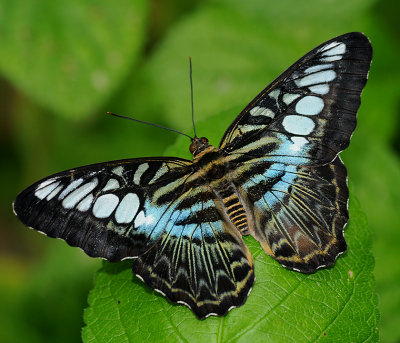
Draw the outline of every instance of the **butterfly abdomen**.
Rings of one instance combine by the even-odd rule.
[[[226,210],[227,213],[230,219],[237,229],[243,234],[247,234],[248,232],[248,225],[247,216],[245,211],[242,205],[236,195],[237,194],[231,194],[233,195],[224,199],[223,200]]]
[[[233,185],[228,185],[223,188],[213,190],[219,202],[222,203],[222,210],[226,215],[235,228],[243,235],[249,234],[249,227],[248,216],[240,200]]]

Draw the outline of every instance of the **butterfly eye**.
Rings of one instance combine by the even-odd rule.
[[[196,151],[196,147],[195,143],[191,143],[190,147],[189,148],[190,153],[192,154]]]
[[[208,139],[205,137],[201,137],[200,139],[202,143],[207,144],[208,143]]]

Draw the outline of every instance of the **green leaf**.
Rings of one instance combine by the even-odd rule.
[[[84,314],[85,325],[82,335],[85,342],[106,342],[111,340],[115,342],[136,341],[169,342],[185,341],[196,342],[237,342],[266,341],[270,342],[349,341],[363,341],[374,342],[378,340],[377,324],[378,320],[377,301],[374,291],[374,279],[372,273],[374,262],[371,251],[371,236],[366,224],[365,215],[361,212],[358,201],[352,197],[350,204],[350,221],[344,233],[349,247],[348,252],[340,257],[333,268],[322,270],[310,275],[306,275],[284,269],[264,252],[253,238],[247,236],[245,240],[252,253],[255,261],[256,282],[252,291],[245,304],[241,307],[233,310],[224,317],[211,317],[203,321],[196,319],[189,309],[181,305],[171,304],[159,294],[149,289],[131,273],[131,262],[127,261],[116,264],[104,262],[103,267],[97,272],[95,286],[89,296],[89,305]],[[219,128],[225,127],[227,121],[231,121],[233,111],[228,111],[199,124],[197,129],[203,132],[210,130],[211,141],[215,143]],[[188,148],[188,138],[180,137],[175,145],[168,150],[168,154],[173,153],[179,146],[182,152]]]
[[[123,78],[128,69],[137,58],[144,40],[145,20],[147,13],[147,1],[143,0],[131,1],[127,0],[86,2],[78,0],[72,0],[61,3],[50,0],[35,2],[27,0],[18,0],[14,1],[1,1],[0,6],[0,33],[2,40],[2,51],[0,55],[0,70],[2,74],[36,101],[59,114],[72,117],[80,117],[91,114],[116,88]]]

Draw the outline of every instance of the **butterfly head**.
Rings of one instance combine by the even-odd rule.
[[[197,155],[202,152],[210,146],[208,139],[204,137],[199,138],[197,137],[196,137],[191,140],[191,144],[189,148],[190,153],[195,157]]]

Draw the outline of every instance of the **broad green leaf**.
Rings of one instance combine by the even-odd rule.
[[[257,341],[280,342],[298,342],[321,341],[327,342],[358,341],[376,342],[378,338],[377,325],[378,318],[377,301],[374,291],[374,279],[372,273],[374,262],[371,251],[371,236],[366,224],[365,216],[360,210],[358,201],[352,198],[350,204],[350,222],[346,228],[345,233],[349,248],[348,252],[340,257],[333,268],[322,270],[310,275],[306,275],[284,269],[276,262],[264,253],[257,242],[251,236],[245,239],[255,259],[256,282],[252,291],[245,304],[241,307],[233,310],[224,317],[211,317],[202,321],[196,319],[189,309],[181,305],[173,305],[160,295],[144,286],[141,281],[131,274],[131,262],[127,261],[115,264],[104,262],[103,267],[97,272],[95,286],[88,298],[89,305],[84,314],[85,325],[82,335],[85,342],[106,342],[111,340],[115,342],[136,341],[167,342],[248,342]],[[198,124],[198,129],[201,133],[209,129],[211,141],[217,145],[217,128],[224,127],[232,117],[232,110]],[[189,141],[181,136],[176,145],[168,149],[167,155],[172,154],[178,147],[184,152],[188,147]]]
[[[72,0],[62,3],[50,0],[37,1],[21,0],[10,1],[2,0],[0,4],[0,32],[2,47],[0,58],[0,72],[16,86],[36,101],[59,114],[71,117],[80,117],[88,115],[110,96],[124,77],[128,69],[137,58],[144,40],[143,36],[147,13],[147,1],[143,0],[131,1],[127,0],[86,2],[79,0]]]

